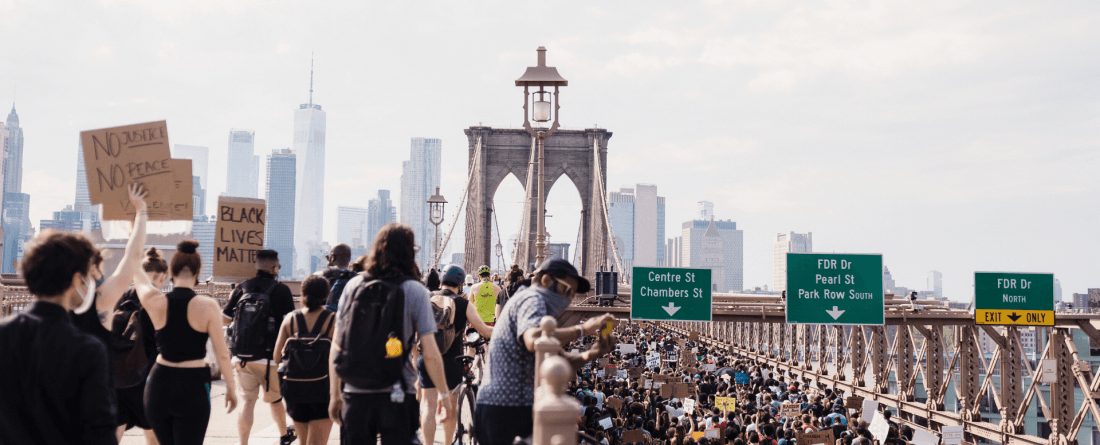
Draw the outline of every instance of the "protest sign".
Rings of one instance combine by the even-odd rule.
[[[617,377],[621,379],[625,379],[629,378],[629,376],[627,370],[623,370],[621,369],[617,371]]]
[[[188,159],[170,159],[171,170],[173,177],[173,184],[170,190],[169,204],[170,218],[173,220],[193,220],[193,193],[192,160]]]
[[[103,220],[132,220],[136,214],[136,209],[129,202],[128,185],[141,182],[148,192],[146,199],[149,220],[168,220],[172,217],[171,212],[170,191],[174,184],[166,121],[147,123],[85,131],[81,132],[81,141],[90,201],[94,204],[103,204]]]
[[[644,442],[645,436],[642,430],[629,430],[627,431],[623,431],[622,435],[622,439],[624,443],[631,443]]]
[[[646,368],[656,368],[660,367],[660,358],[659,354],[653,354],[647,357]]]
[[[699,339],[700,332],[693,330],[689,332],[689,340],[690,340],[694,341]]]
[[[698,347],[693,347],[691,352],[694,354],[697,354],[698,352]]]
[[[889,429],[889,424],[881,413],[876,412],[870,424],[868,429],[876,440],[880,443],[885,443]]]
[[[716,364],[710,363],[704,365],[704,370],[707,372],[714,372],[716,369]]]
[[[694,414],[695,408],[696,403],[694,399],[689,398],[684,400],[684,405],[683,403],[685,413],[690,414]]]
[[[607,430],[613,427],[613,422],[610,416],[605,416],[607,417],[600,418],[598,422],[602,429]]]
[[[215,236],[213,273],[216,278],[250,278],[256,275],[256,253],[264,248],[264,231],[266,216],[265,200],[239,197],[219,196]],[[291,259],[285,258],[281,260],[289,264]]]
[[[943,443],[943,445],[961,445],[964,438],[964,426],[944,426],[941,428]]]
[[[627,370],[630,378],[636,378],[634,379],[640,378],[643,374],[643,369],[634,367],[632,367]]]
[[[733,397],[715,397],[715,407],[719,409],[723,409],[730,412],[736,410],[736,399]]]
[[[673,381],[673,377],[668,375],[660,374],[655,374],[657,375],[653,375],[653,380],[656,382],[669,382]]]
[[[735,374],[736,384],[748,384],[750,383],[750,379],[748,373],[738,372],[736,373]]]
[[[705,432],[701,431],[697,431],[692,433],[692,438],[697,441],[705,436]]]
[[[607,366],[610,363],[609,358],[600,358],[598,361],[598,367],[602,368]]]
[[[864,398],[860,396],[851,396],[845,399],[845,409],[858,409],[862,408]]]
[[[729,380],[733,377],[732,376],[728,374],[722,374],[721,377],[721,379],[729,381],[727,380]]]
[[[571,352],[573,354],[579,354],[582,352],[578,349],[572,349]]]
[[[938,435],[919,428],[913,428],[914,435],[911,442],[916,445],[937,445],[939,441],[939,437]]]
[[[831,428],[812,433],[798,433],[796,437],[796,443],[800,445],[833,445],[835,441],[833,440],[834,432]]]
[[[718,430],[714,428],[712,428],[705,430],[704,438],[718,438]]]
[[[636,353],[637,351],[636,345],[632,344],[621,344],[620,343],[619,348],[620,353],[625,354]]]
[[[608,398],[606,404],[611,408],[617,412],[620,411],[624,404],[624,400],[619,398]]]
[[[607,365],[604,367],[605,371],[605,375],[612,376],[617,375],[617,366],[613,365]]]
[[[796,403],[783,403],[780,408],[781,408],[781,413],[783,416],[790,417],[796,416],[800,413],[801,409],[801,405]]]
[[[689,368],[684,368],[684,372],[688,375],[693,376],[698,374],[698,369],[693,367],[687,367]]]
[[[647,389],[652,389],[653,387],[653,380],[651,379],[646,379],[644,384],[644,388]]]
[[[866,421],[869,423],[873,420],[874,416],[877,412],[879,403],[877,401],[866,399],[864,399],[862,403],[862,407],[860,420]]]

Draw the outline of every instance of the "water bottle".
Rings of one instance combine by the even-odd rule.
[[[393,389],[390,394],[391,402],[400,404],[404,402],[405,394],[401,387],[400,382],[398,382],[393,385]]]

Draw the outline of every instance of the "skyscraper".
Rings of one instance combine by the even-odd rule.
[[[389,190],[378,190],[377,194],[377,198],[369,200],[368,205],[368,219],[366,230],[363,234],[363,240],[364,246],[371,246],[375,237],[383,226],[397,220],[397,209],[391,200]]]
[[[361,207],[338,206],[337,211],[337,242],[346,244],[350,246],[357,246],[367,244],[364,240],[368,231],[369,209]]]
[[[192,160],[192,176],[199,177],[199,187],[193,187],[193,191],[199,202],[205,203],[206,199],[206,190],[208,190],[208,179],[209,151],[208,147],[177,144],[175,144],[172,151],[172,157],[180,159],[188,159]],[[205,208],[196,206],[193,213],[201,215],[205,214]]]
[[[191,224],[191,234],[199,244],[198,252],[202,260],[202,270],[199,274],[199,281],[204,281],[214,275],[214,231],[217,229],[218,219],[212,216],[202,215],[196,213],[193,221]]]
[[[665,234],[658,229],[663,229],[663,223],[664,215],[660,213],[663,209],[663,198],[657,196],[657,186],[649,184],[637,184],[635,190],[634,213],[634,266],[649,267],[658,266],[658,260],[663,263],[665,255],[657,256],[664,252]]]
[[[296,155],[291,149],[274,150],[267,158],[267,170],[266,193],[267,217],[265,228],[265,248],[275,250],[279,253],[280,263],[287,265],[281,269],[280,276],[284,278],[295,276],[295,272],[291,266],[295,260],[295,221],[296,195],[295,184],[297,164]]]
[[[773,247],[773,286],[775,291],[782,291],[786,290],[787,269],[787,253],[807,253],[812,252],[812,233],[800,234],[792,232],[780,233],[776,235]]]
[[[938,271],[933,270],[928,272],[927,283],[927,289],[933,294],[937,296],[942,298],[943,296],[942,273]]]
[[[24,245],[33,235],[33,229],[29,217],[29,209],[30,195],[23,193],[4,193],[4,214],[2,220],[4,230],[3,263],[0,269],[4,273],[17,273],[16,263],[22,258]]]
[[[261,163],[260,156],[255,155],[252,157],[251,168],[251,177],[249,181],[250,190],[249,191],[249,197],[259,197],[259,189],[260,165]]]
[[[78,140],[78,153],[76,181],[76,192],[74,206],[74,210],[79,211],[92,211],[92,206],[90,202],[90,194],[88,186],[82,147],[82,142]]]
[[[12,110],[7,117],[6,124],[8,135],[6,139],[5,150],[6,154],[4,160],[4,193],[22,193],[21,187],[23,167],[22,163],[23,157],[23,148],[24,138],[22,130],[19,123],[19,119],[13,102]]]
[[[254,131],[245,129],[230,129],[228,147],[227,178],[225,195],[231,196],[256,198],[255,190],[256,184],[254,184],[256,177],[254,170]]]
[[[413,229],[417,242],[421,247],[416,259],[423,267],[427,267],[434,256],[434,233],[434,227],[429,220],[427,199],[435,192],[435,188],[440,186],[441,176],[441,139],[414,137],[411,141],[410,160],[402,163],[400,221]]]
[[[1054,280],[1054,302],[1062,302],[1062,290],[1060,282],[1056,277]]]
[[[4,176],[3,159],[5,158],[7,143],[9,136],[9,131],[5,122],[0,122],[0,188],[2,188],[4,183]],[[3,201],[2,190],[0,190],[0,218],[3,214]]]
[[[622,263],[623,272],[629,272],[633,266],[635,237],[634,233],[635,213],[634,190],[630,188],[620,188],[619,192],[609,192],[608,214],[614,234],[615,250],[616,248]],[[613,251],[608,253],[613,255]]]
[[[679,262],[679,267],[691,267],[708,268],[712,270],[712,290],[718,292],[743,291],[743,232],[736,227],[736,222],[729,220],[717,220],[712,218],[706,220],[700,219],[684,222],[682,226],[682,236],[668,244],[680,246],[681,252]]]
[[[300,105],[294,114],[294,131],[293,150],[297,155],[297,176],[296,180],[297,200],[295,219],[294,244],[296,251],[303,254],[298,255],[294,263],[296,272],[311,273],[310,258],[303,253],[314,251],[322,241],[325,168],[326,115],[321,106],[312,102],[313,78],[311,62],[311,73],[309,102]]]

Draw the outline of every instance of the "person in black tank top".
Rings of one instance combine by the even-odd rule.
[[[465,298],[460,293],[466,271],[456,265],[447,265],[441,271],[441,291],[433,292],[432,301],[436,304],[442,297],[453,300],[455,309],[454,328],[456,332],[454,341],[446,352],[441,350],[448,389],[452,392],[464,380],[463,368],[456,358],[464,354],[464,335],[468,324],[473,327],[486,339],[491,338],[494,328],[487,325],[478,314],[476,308]],[[417,361],[421,387],[425,391],[421,398],[422,412],[429,413],[437,413],[437,389],[428,375],[422,355]],[[421,428],[425,437],[434,437],[437,423],[435,414],[428,414],[421,417]],[[453,416],[444,423],[445,438],[452,438],[457,425],[457,416]],[[449,395],[456,407],[458,394],[453,393]]]
[[[230,369],[229,354],[222,331],[220,307],[213,299],[196,295],[192,288],[197,282],[196,275],[201,269],[201,259],[196,250],[199,243],[191,240],[180,242],[172,259],[170,270],[174,285],[174,290],[166,295],[154,287],[144,272],[135,273],[134,280],[138,296],[156,329],[155,338],[159,354],[149,376],[144,393],[145,414],[161,444],[203,444],[210,415],[210,369],[204,362],[207,340],[212,341],[220,369]],[[222,373],[227,388],[226,401],[228,412],[232,412],[237,403],[233,373]]]
[[[327,443],[332,425],[328,412],[330,400],[330,380],[327,376],[320,380],[284,379],[291,376],[286,371],[292,359],[286,355],[288,339],[293,337],[305,341],[315,338],[319,339],[315,344],[328,343],[330,347],[335,324],[335,312],[325,308],[329,295],[329,282],[323,275],[313,274],[301,282],[302,309],[293,311],[283,319],[275,345],[273,359],[279,370],[281,389],[287,412],[293,421],[296,434],[300,439],[302,445],[322,445]],[[315,364],[313,369],[322,374],[327,374],[329,368],[326,360]],[[299,366],[304,365],[308,358],[294,363]]]

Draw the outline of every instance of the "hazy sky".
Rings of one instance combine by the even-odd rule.
[[[315,99],[328,112],[325,237],[334,240],[336,205],[364,206],[379,187],[398,193],[401,161],[408,158],[410,136],[443,139],[443,195],[456,204],[466,177],[467,141],[462,130],[470,125],[521,126],[521,91],[513,83],[535,59],[535,47],[548,47],[548,61],[571,83],[562,93],[562,124],[567,128],[604,127],[610,131],[608,188],[652,182],[668,200],[666,236],[678,236],[681,222],[693,218],[697,200],[713,200],[718,218],[735,220],[744,232],[745,286],[772,285],[772,240],[776,232],[813,232],[815,251],[881,253],[899,285],[924,290],[926,272],[940,269],[949,298],[969,300],[974,270],[1052,272],[1062,281],[1064,298],[1100,285],[1100,179],[1100,6],[1092,2],[851,1],[559,2],[310,2],[198,0],[60,2],[0,0],[0,110],[15,100],[25,134],[24,191],[30,193],[33,224],[73,201],[78,132],[87,129],[167,119],[171,142],[210,147],[210,199],[224,190],[228,129],[254,128],[260,156],[291,145],[293,110],[308,99],[310,52],[316,52]],[[580,204],[575,188],[559,185],[551,194],[549,230],[556,241],[575,242]],[[510,178],[497,200],[505,237],[516,230],[520,186]]]

